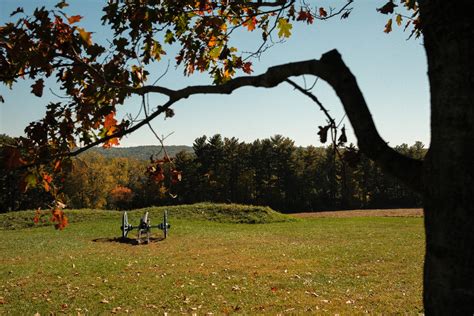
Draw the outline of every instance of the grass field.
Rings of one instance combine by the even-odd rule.
[[[196,314],[200,315],[234,313],[254,314],[305,313],[357,314],[362,313],[421,313],[422,267],[424,248],[422,219],[413,217],[387,217],[291,218],[258,208],[228,207],[203,204],[196,206],[169,209],[169,219],[172,225],[169,237],[161,241],[161,232],[155,230],[154,242],[139,246],[119,241],[120,213],[90,210],[70,212],[73,223],[63,231],[56,231],[52,227],[22,228],[29,225],[33,212],[0,214],[3,225],[0,249],[0,314],[25,315],[59,313],[75,315],[92,314]],[[150,209],[152,221],[158,222],[163,209]],[[131,212],[131,223],[136,224],[142,211]],[[5,224],[6,219],[15,225]]]

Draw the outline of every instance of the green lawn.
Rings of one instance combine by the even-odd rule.
[[[120,236],[120,213],[97,211],[97,218],[88,212],[85,220],[73,223],[63,231],[56,231],[52,227],[24,228],[12,230],[0,230],[2,240],[0,247],[0,314],[26,315],[55,313],[78,314],[124,313],[145,314],[181,313],[218,314],[239,312],[244,314],[309,313],[323,312],[344,314],[363,313],[405,313],[414,314],[422,311],[422,266],[424,247],[422,218],[378,217],[302,219],[264,224],[246,224],[218,222],[184,218],[170,211],[169,218],[172,226],[169,238],[160,241],[161,232],[155,230],[155,242],[140,246],[119,242],[115,237]],[[131,216],[133,225],[137,221],[138,213]],[[158,220],[159,212],[155,211],[152,218]]]

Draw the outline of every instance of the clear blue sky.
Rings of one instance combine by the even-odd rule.
[[[312,25],[295,23],[292,37],[282,44],[275,46],[264,54],[260,61],[254,60],[254,75],[263,72],[270,66],[290,62],[318,58],[326,51],[336,48],[342,55],[344,60],[356,77],[382,137],[392,146],[404,143],[412,144],[418,140],[428,145],[430,140],[429,125],[429,91],[425,51],[421,40],[406,40],[409,34],[394,25],[394,31],[388,35],[383,32],[387,17],[376,12],[376,8],[382,6],[386,1],[368,1],[356,0],[353,5],[354,9],[349,18],[343,21],[337,18],[327,21],[317,21]],[[226,137],[235,137],[247,142],[280,134],[293,139],[298,146],[321,145],[317,136],[317,126],[325,124],[325,117],[309,99],[285,84],[273,89],[244,88],[226,96],[193,96],[174,105],[175,117],[171,119],[156,118],[152,124],[161,136],[174,132],[166,141],[166,145],[191,145],[196,138],[205,134],[209,136],[218,133]],[[47,90],[42,100],[30,94],[30,82],[18,82],[11,91],[0,85],[0,93],[6,99],[6,103],[0,105],[0,133],[16,136],[21,135],[25,126],[30,122],[42,118],[46,103],[57,98]],[[101,4],[107,1],[91,0],[69,0],[71,6],[66,10],[70,15],[79,14],[84,16],[81,25],[94,32],[93,40],[102,42],[109,33],[100,25]],[[170,67],[170,71],[158,84],[173,88],[179,88],[194,84],[210,84],[210,79],[205,75],[199,74],[184,78],[181,68]],[[313,91],[338,122],[343,116],[342,106],[330,87],[320,80]],[[34,7],[43,5],[52,6],[59,1],[13,0],[0,0],[0,24],[9,20],[9,13],[19,6],[23,6],[29,13]],[[122,146],[157,144],[151,132],[144,128],[121,141]],[[258,47],[260,33],[246,33],[237,35],[236,44],[249,51]],[[139,107],[139,100],[132,97],[118,114],[135,113]],[[171,50],[162,63],[150,76],[151,80],[157,79],[169,59],[174,67],[174,57]],[[317,1],[318,6],[339,6],[346,1]],[[355,142],[349,122],[345,118],[344,122],[349,132],[349,141]],[[165,99],[152,96],[152,104],[158,105]],[[53,85],[49,85],[56,92],[60,91]],[[312,82],[313,78],[307,78],[307,82]],[[302,79],[296,79],[302,84]]]

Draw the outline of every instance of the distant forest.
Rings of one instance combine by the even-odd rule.
[[[148,146],[122,147],[118,147],[106,148],[99,147],[91,148],[88,152],[94,152],[98,153],[102,155],[106,158],[129,158],[139,160],[149,160],[150,156],[154,155],[158,157],[163,157],[165,151],[170,157],[174,157],[180,152],[188,152],[192,153],[194,149],[190,146],[178,145],[165,146],[163,149],[161,146],[150,145]]]
[[[218,134],[211,137],[203,136],[196,139],[192,147],[184,146],[168,146],[164,148],[173,159],[163,165],[164,178],[159,182],[149,176],[150,156],[163,157],[163,148],[156,146],[104,149],[94,149],[72,159],[70,171],[56,175],[55,182],[61,185],[62,198],[69,208],[129,209],[157,205],[170,205],[200,202],[240,203],[269,206],[282,212],[334,210],[338,209],[420,207],[422,198],[390,175],[383,173],[375,163],[351,150],[343,149],[338,154],[333,147],[297,147],[291,139],[278,135],[249,143],[242,142],[235,138],[224,138]],[[19,192],[21,172],[1,169],[0,174],[0,212],[11,210],[45,207],[52,200],[48,193],[32,188],[25,193]],[[411,146],[405,144],[394,147],[398,151],[414,158],[422,159],[427,151],[420,141]],[[171,170],[180,171],[181,181],[176,181]],[[1,134],[0,142],[6,143],[9,138]]]

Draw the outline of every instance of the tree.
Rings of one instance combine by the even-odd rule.
[[[107,198],[109,194],[115,187],[117,182],[114,178],[115,175],[123,172],[123,170],[116,171],[111,167],[111,163],[107,161],[102,155],[91,152],[83,155],[73,161],[72,166],[67,172],[64,172],[64,179],[62,191],[68,198],[64,201],[69,206],[75,208],[104,208],[107,204]]]
[[[40,97],[44,87],[44,77],[55,75],[63,91],[70,97],[69,102],[49,103],[45,118],[28,126],[25,137],[19,139],[17,150],[11,150],[8,160],[12,165],[33,166],[47,162],[58,165],[64,157],[76,155],[96,145],[114,146],[119,138],[144,126],[160,114],[174,115],[171,106],[180,100],[196,94],[228,94],[244,86],[271,88],[283,82],[297,86],[288,78],[292,76],[313,75],[325,80],[339,96],[354,129],[360,150],[382,167],[422,194],[425,212],[426,250],[424,277],[424,303],[426,314],[472,314],[474,306],[474,236],[472,229],[474,222],[474,172],[472,166],[474,154],[470,147],[474,136],[474,124],[472,54],[472,24],[470,14],[474,8],[473,2],[432,0],[402,1],[414,13],[410,20],[415,36],[422,32],[427,56],[431,98],[431,144],[424,161],[409,158],[390,148],[379,135],[355,78],[337,51],[330,51],[318,59],[276,66],[261,75],[232,78],[238,69],[251,74],[253,64],[239,55],[237,48],[231,46],[227,39],[236,28],[261,31],[263,43],[256,55],[265,50],[274,32],[281,38],[290,37],[294,20],[309,23],[339,15],[344,18],[349,17],[351,1],[339,10],[331,11],[321,7],[314,10],[304,4],[297,8],[294,1],[132,1],[116,0],[105,5],[103,21],[113,29],[114,37],[109,48],[93,43],[91,33],[76,25],[81,16],[68,16],[62,11],[67,4],[62,0],[52,12],[40,7],[30,16],[23,17],[21,8],[14,13],[21,16],[17,23],[10,23],[0,28],[0,80],[11,86],[18,78],[27,77],[33,79],[32,93]],[[185,75],[197,71],[209,71],[216,85],[194,86],[176,90],[156,85],[146,85],[148,63],[159,60],[164,53],[163,45],[175,42],[181,46],[176,59],[178,64],[183,64]],[[145,104],[148,93],[158,93],[169,98],[142,122],[117,121],[115,117],[116,108],[132,95],[142,96]],[[379,11],[384,14],[393,14],[396,4],[389,0]],[[35,182],[27,172],[32,184],[49,185],[43,181],[47,171],[35,172],[39,179]],[[393,23],[390,18],[384,31],[390,32]],[[301,91],[317,102],[317,98],[301,88]],[[402,16],[397,14],[396,23],[401,22]]]
[[[117,186],[109,193],[108,200],[109,207],[110,207],[122,210],[124,209],[128,209],[133,198],[133,193],[131,189],[126,187],[121,186]]]

